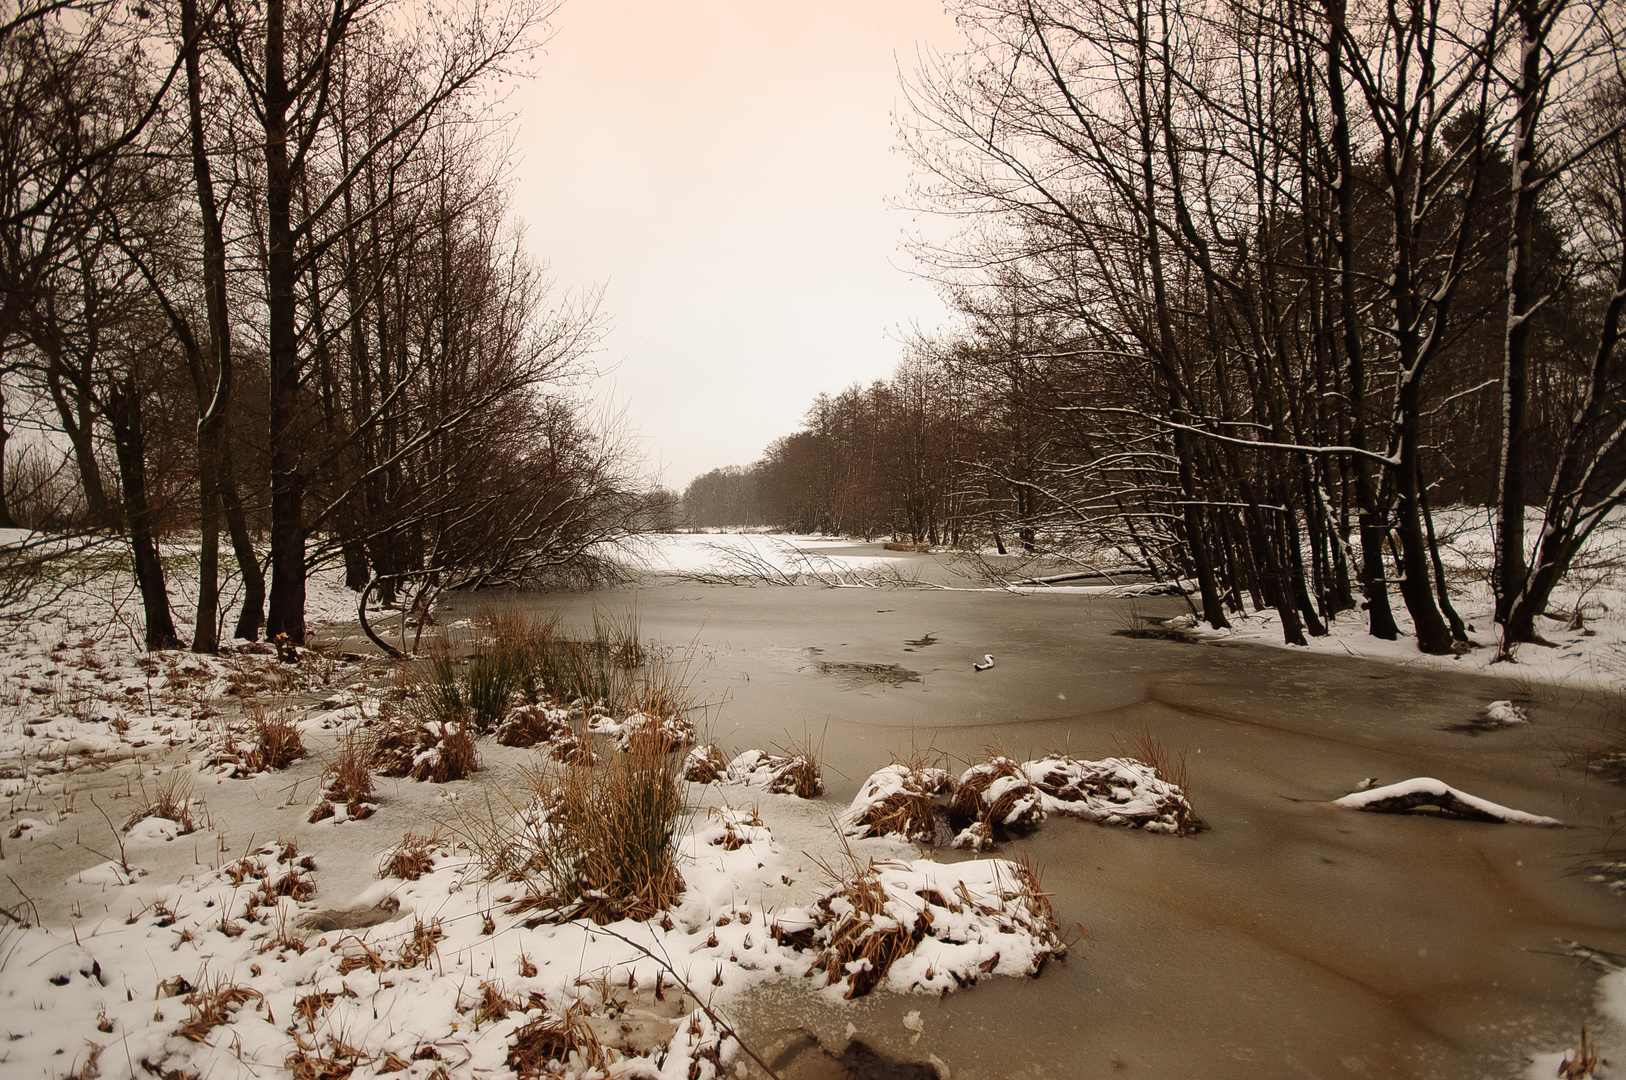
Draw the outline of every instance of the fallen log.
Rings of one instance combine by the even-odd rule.
[[[1454,788],[1435,778],[1419,777],[1393,784],[1352,793],[1334,801],[1334,805],[1371,812],[1401,813],[1431,805],[1452,816],[1478,821],[1534,825],[1548,827],[1562,827],[1563,823],[1553,818],[1536,815],[1498,805]]]

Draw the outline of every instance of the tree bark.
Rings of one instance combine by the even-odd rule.
[[[145,618],[145,646],[148,650],[178,648],[181,644],[173,623],[165,585],[163,568],[153,528],[152,513],[147,491],[141,393],[135,385],[134,375],[129,375],[109,393],[108,419],[112,427],[126,514],[126,526],[130,540],[137,583],[142,598]]]
[[[283,637],[295,645],[305,644],[306,533],[303,517],[304,479],[299,444],[301,364],[296,329],[296,274],[291,213],[293,186],[289,154],[288,111],[293,101],[284,66],[286,0],[267,0],[263,128],[265,134],[268,356],[270,372],[269,433],[271,492],[271,585],[266,630],[268,637]]]

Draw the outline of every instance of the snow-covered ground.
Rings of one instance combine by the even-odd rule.
[[[470,1080],[548,1066],[566,1076],[708,1077],[735,1071],[743,1046],[725,1034],[731,1004],[766,980],[789,979],[837,1002],[863,968],[836,964],[818,984],[800,981],[822,948],[807,933],[847,910],[831,866],[880,890],[882,927],[917,918],[922,959],[882,974],[893,991],[939,994],[985,977],[1032,974],[1045,956],[1066,950],[1058,934],[1025,908],[1020,866],[992,858],[937,867],[900,839],[840,839],[825,807],[753,787],[687,784],[678,863],[686,887],[679,903],[657,922],[539,924],[519,903],[527,889],[491,872],[481,846],[525,818],[542,754],[482,742],[479,778],[445,784],[395,781],[368,819],[308,820],[344,737],[377,717],[395,676],[382,660],[331,651],[302,651],[291,665],[263,644],[208,657],[182,652],[143,653],[129,578],[116,570],[78,584],[5,628],[0,647],[0,797],[8,801],[0,845],[0,1075],[23,1077],[258,1077],[288,1069],[298,1078],[392,1075]],[[244,768],[253,723],[266,715],[286,718],[311,753],[282,771]],[[315,640],[354,610],[335,573],[313,577],[310,608]],[[415,881],[381,875],[388,854],[412,835],[422,835],[433,866]]]
[[[1010,866],[995,858],[940,867],[918,863],[918,847],[892,838],[841,838],[822,806],[756,789],[691,785],[680,847],[686,892],[667,920],[646,923],[530,925],[521,887],[486,873],[475,838],[519,811],[532,753],[483,745],[485,782],[394,783],[370,820],[306,821],[341,737],[375,715],[395,676],[382,661],[313,651],[286,665],[267,647],[209,657],[138,650],[140,607],[126,573],[97,572],[25,619],[0,623],[0,796],[9,801],[0,842],[0,1027],[0,1073],[21,1077],[259,1077],[290,1069],[296,1077],[499,1077],[524,1066],[516,1047],[578,1044],[564,1074],[687,1077],[729,1074],[744,1061],[739,1043],[721,1036],[731,1005],[767,981],[787,979],[837,1001],[862,969],[834,970],[822,990],[798,979],[813,961],[791,939],[846,903],[823,868],[853,854],[852,879],[873,859],[884,924],[930,914],[947,930],[882,985],[898,992],[936,992],[984,974],[1022,975],[1042,956],[1045,937],[1027,915],[996,915]],[[626,556],[640,571],[702,577],[755,576],[854,587],[908,581],[911,557],[851,553],[852,542],[828,538],[695,534],[644,539]],[[1615,568],[1620,530],[1600,539],[1553,605],[1582,613],[1579,628],[1553,619],[1544,631],[1555,647],[1520,649],[1514,674],[1533,680],[1619,687],[1626,672],[1626,581]],[[1348,615],[1309,648],[1421,667],[1489,669],[1496,652],[1488,613],[1489,529],[1465,516],[1450,523],[1454,601],[1485,647],[1454,658],[1421,657],[1407,640],[1379,643]],[[221,756],[245,721],[245,707],[289,716],[313,753],[293,768],[234,778]],[[335,571],[313,577],[309,610],[316,637],[353,617],[353,601]],[[1626,1051],[1626,972],[1604,976],[1597,998],[1605,1050]],[[431,870],[414,881],[378,876],[382,861],[407,833],[433,833]],[[1280,645],[1273,613],[1241,617],[1225,637]],[[990,936],[1015,933],[1028,945],[996,957]],[[1108,586],[1056,586],[1047,591],[1088,596],[1117,591]],[[1554,1074],[1563,1049],[1532,1064],[1530,1076]],[[166,800],[172,816],[137,818]],[[976,905],[949,903],[960,884]]]

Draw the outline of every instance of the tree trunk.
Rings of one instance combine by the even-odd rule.
[[[265,578],[247,525],[246,514],[237,490],[228,441],[228,449],[222,452],[219,476],[223,509],[240,574],[244,583],[244,595],[234,633],[235,638],[251,641],[257,640],[264,622],[265,596]]]
[[[152,512],[147,495],[141,394],[134,385],[134,376],[128,376],[122,386],[109,392],[108,419],[113,432],[126,513],[126,525],[131,545],[137,584],[142,597],[145,619],[145,647],[149,650],[181,647],[171,616],[161,560],[152,526]]]
[[[1528,571],[1524,546],[1528,433],[1528,349],[1533,286],[1532,243],[1537,193],[1535,170],[1536,127],[1541,107],[1542,26],[1543,6],[1533,0],[1520,0],[1514,6],[1521,31],[1522,65],[1513,93],[1518,104],[1512,153],[1510,224],[1507,259],[1508,300],[1502,376],[1502,433],[1498,469],[1498,510],[1495,569],[1496,621],[1505,627],[1524,588]]]
[[[9,503],[6,476],[6,445],[11,436],[10,428],[6,425],[3,388],[0,388],[0,528],[16,528],[20,527],[13,515]]]
[[[204,130],[199,61],[199,30],[196,0],[181,0],[182,40],[188,43],[185,59],[190,147],[203,236],[203,275],[208,326],[209,358],[194,345],[188,352],[196,399],[201,543],[199,566],[199,594],[192,647],[195,652],[218,652],[219,546],[221,508],[221,463],[226,451],[226,437],[233,382],[223,231],[214,193]]]
[[[302,369],[296,331],[296,270],[291,219],[293,177],[291,173],[287,113],[293,100],[286,78],[284,55],[286,0],[267,0],[263,129],[265,133],[268,357],[270,373],[269,432],[271,492],[271,583],[266,632],[272,638],[284,636],[294,645],[305,644],[305,529],[303,517],[304,478],[300,452],[300,386]]]

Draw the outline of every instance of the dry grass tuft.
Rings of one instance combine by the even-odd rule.
[[[831,865],[823,867],[837,884],[810,908],[787,911],[788,923],[774,922],[771,930],[779,942],[798,950],[818,952],[809,974],[823,970],[827,986],[846,982],[846,998],[861,997],[883,982],[898,961],[914,951],[927,936],[974,947],[957,956],[952,951],[935,954],[946,967],[911,972],[910,988],[947,990],[967,986],[1001,965],[1003,935],[1026,935],[1033,949],[1021,954],[1028,975],[1038,975],[1049,958],[1066,956],[1070,946],[1057,929],[1050,899],[1042,890],[1037,871],[1029,861],[966,864],[972,868],[993,867],[991,883],[983,870],[971,869],[968,878],[934,862],[859,864],[848,850],[849,870],[839,879]]]
[[[850,999],[866,995],[883,979],[896,961],[914,950],[932,923],[930,913],[923,908],[919,917],[907,923],[886,915],[887,894],[872,863],[847,879],[838,890],[820,901],[820,906],[827,919],[827,934],[821,934],[823,947],[811,970],[826,972],[826,986],[851,978],[845,997]]]
[[[892,765],[872,775],[856,799],[842,826],[847,835],[858,837],[898,836],[921,843],[935,843],[937,836],[938,801],[951,789],[952,781],[943,769],[929,765],[923,756],[918,755],[906,762],[895,758]]]
[[[392,877],[409,881],[418,879],[433,868],[433,855],[444,841],[439,829],[430,834],[422,835],[406,832],[401,842],[385,856],[379,872],[379,878]]]
[[[1176,786],[1186,793],[1189,802],[1189,790],[1187,778],[1186,753],[1182,750],[1177,757],[1171,756],[1159,740],[1143,729],[1135,738],[1131,744],[1127,755],[1151,767],[1158,777]]]
[[[307,1045],[299,1035],[295,1033],[296,1050],[285,1059],[285,1067],[291,1072],[293,1080],[347,1080],[358,1067],[371,1059],[354,1048],[329,1035],[329,1054],[323,1055],[316,1046]]]
[[[99,1059],[106,1046],[87,1041],[85,1056],[79,1067],[64,1075],[64,1080],[97,1080],[100,1076]]]
[[[537,804],[547,837],[533,849],[546,887],[514,910],[542,910],[541,921],[563,921],[584,916],[602,925],[625,918],[645,920],[670,907],[685,886],[675,864],[675,833],[684,807],[677,783],[678,768],[663,739],[636,739],[626,751],[601,764],[572,766],[537,776]]]
[[[682,777],[685,781],[701,784],[709,784],[717,782],[726,776],[728,760],[721,748],[713,744],[704,744],[691,749],[685,759]]]
[[[176,1032],[180,1036],[196,1043],[207,1043],[209,1033],[215,1027],[228,1022],[236,1008],[248,1000],[261,998],[261,993],[250,988],[218,981],[212,989],[196,988],[185,1000],[192,1012],[191,1019]]]
[[[370,816],[375,811],[373,786],[369,765],[372,753],[366,741],[358,737],[354,731],[347,731],[340,745],[337,757],[328,765],[323,774],[324,796],[313,811],[309,819],[312,823],[334,815],[334,804],[344,804],[350,819],[362,819]]]
[[[563,1075],[574,1053],[591,1070],[603,1070],[606,1066],[604,1048],[581,1014],[584,1007],[577,1001],[561,1017],[542,1016],[516,1030],[505,1063],[521,1080],[530,1080]]]
[[[475,1025],[492,1021],[505,1019],[509,1013],[521,1009],[521,1005],[503,995],[499,986],[491,981],[484,981],[481,985],[481,995],[475,1011]]]
[[[267,938],[260,947],[260,953],[290,950],[299,955],[303,955],[308,947],[306,938],[295,931],[294,924],[290,924],[287,910],[279,908],[276,913],[277,921],[277,928],[275,933]]]
[[[375,974],[384,970],[389,966],[382,956],[356,935],[349,935],[333,948],[343,947],[345,954],[341,960],[338,969],[340,976],[364,968]]]
[[[1596,1076],[1598,1067],[1608,1062],[1601,1058],[1592,1042],[1585,1022],[1583,1020],[1579,1044],[1574,1050],[1566,1051],[1557,1069],[1557,1076],[1562,1080],[1585,1080]]]
[[[353,998],[358,996],[346,985],[341,992],[330,992],[314,993],[296,997],[294,1004],[295,1016],[306,1023],[308,1033],[314,1033],[317,1020],[340,996]]]
[[[497,728],[496,740],[501,746],[526,747],[566,740],[576,740],[575,731],[563,715],[564,711],[541,704],[528,704],[514,707]]]
[[[267,715],[255,701],[249,708],[249,720],[246,733],[251,745],[242,754],[243,769],[250,773],[284,769],[307,754],[297,723],[286,708]]]
[[[738,755],[728,764],[724,779],[728,782],[763,788],[772,793],[792,794],[805,798],[813,798],[823,793],[822,771],[811,747],[793,747],[788,755],[771,755],[759,750],[748,750]]]
[[[395,966],[402,968],[409,968],[421,965],[428,967],[438,952],[438,942],[446,936],[441,929],[441,920],[436,918],[426,925],[421,918],[415,920],[413,934],[401,948]]]
[[[370,750],[371,766],[387,777],[409,777],[422,781],[441,783],[465,779],[479,768],[478,753],[473,739],[464,725],[433,721],[418,722],[395,717],[386,724],[375,738]]]
[[[192,782],[190,776],[178,771],[174,771],[156,785],[154,798],[148,805],[131,816],[124,825],[125,831],[129,831],[134,825],[149,817],[165,819],[176,823],[181,835],[191,834],[199,827],[193,815],[194,800],[192,796]]]
[[[816,744],[809,734],[804,733],[804,738],[799,742],[776,748],[783,751],[786,761],[770,790],[779,793],[793,794],[800,798],[809,799],[821,796],[825,789],[820,761],[822,753],[822,737]]]
[[[985,762],[971,767],[962,776],[949,808],[950,821],[959,829],[980,825],[979,833],[989,839],[1025,835],[1038,827],[1046,816],[1040,793],[1017,762],[991,747]]]

